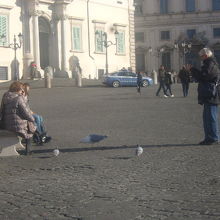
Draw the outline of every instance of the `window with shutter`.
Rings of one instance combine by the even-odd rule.
[[[212,0],[212,5],[213,11],[216,11],[220,10],[220,0]]]
[[[117,46],[117,54],[125,54],[125,32],[123,31],[118,31]]]
[[[186,12],[194,12],[195,10],[195,0],[187,0],[185,1],[186,7]]]
[[[79,26],[74,26],[72,30],[72,39],[73,37],[72,41],[73,45],[73,50],[77,51],[81,51],[82,49],[81,33],[81,27]]]
[[[161,31],[161,40],[170,40],[170,31]]]
[[[8,16],[6,15],[0,15],[0,47],[1,46],[5,45],[7,42],[8,37],[7,37],[8,21]],[[5,38],[1,38],[1,37],[5,36]]]
[[[193,38],[196,34],[196,30],[194,29],[188,29],[187,31],[187,35],[189,39],[193,39]]]
[[[135,41],[138,42],[144,42],[144,32],[136,32],[135,35]]]
[[[104,39],[105,41],[104,36],[104,31],[99,29],[100,30],[96,30],[95,39],[95,51],[99,53],[103,53],[104,51]]]
[[[160,0],[160,13],[163,14],[168,14],[169,10],[168,9],[168,0]]]
[[[0,66],[0,80],[8,80],[8,67]]]
[[[213,31],[213,37],[216,38],[220,38],[220,28],[214,28]]]

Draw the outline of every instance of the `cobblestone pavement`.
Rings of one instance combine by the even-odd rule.
[[[196,84],[191,85],[189,97],[183,99],[179,83],[173,86],[175,97],[171,98],[155,97],[157,86],[153,86],[142,90],[141,96],[137,94],[135,88],[106,88],[95,84],[89,84],[83,88],[75,88],[71,80],[58,80],[53,82],[54,87],[50,89],[43,89],[43,82],[33,82],[30,101],[32,109],[36,112],[44,116],[49,133],[53,138],[52,142],[44,146],[33,146],[33,155],[27,156],[0,158],[0,220],[28,220],[32,219],[41,220],[152,220],[220,220],[220,146],[202,146],[196,145],[203,137],[202,123],[201,119],[202,107],[197,104],[196,95]],[[79,142],[81,138],[91,133],[104,134],[110,136],[101,143],[87,145]],[[143,154],[139,157],[135,156],[136,144],[140,144],[144,150]],[[60,155],[56,158],[52,152],[57,146],[60,150]],[[0,92],[1,97],[5,89],[6,83],[1,85]]]

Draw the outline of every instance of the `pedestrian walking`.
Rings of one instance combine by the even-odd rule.
[[[185,66],[183,66],[181,70],[179,72],[179,78],[181,82],[182,86],[183,94],[184,97],[188,96],[189,85],[190,81],[190,74],[188,70],[187,70]]]
[[[174,97],[174,96],[171,89],[172,81],[172,77],[171,79],[172,75],[171,77],[171,72],[166,71],[165,74],[165,78],[164,83],[165,81],[166,90],[165,90],[167,95],[168,95],[168,91],[169,91],[170,97]]]
[[[171,71],[172,81],[174,84],[177,83],[177,74],[175,70],[173,70]]]
[[[204,140],[199,143],[201,145],[207,145],[218,144],[219,139],[218,116],[218,106],[220,103],[220,91],[219,87],[215,87],[216,83],[220,80],[220,70],[211,50],[208,48],[204,48],[198,53],[203,63],[200,71],[190,65],[187,66],[187,69],[190,70],[193,75],[198,82],[198,103],[203,105],[203,125],[205,137]]]
[[[158,75],[159,87],[156,93],[156,96],[160,96],[159,95],[161,88],[163,89],[164,97],[166,98],[169,96],[166,94],[165,85],[165,69],[163,65],[161,65],[158,71]]]
[[[140,72],[138,72],[137,77],[137,91],[140,95],[141,93],[142,79],[142,74],[145,72],[142,71]]]

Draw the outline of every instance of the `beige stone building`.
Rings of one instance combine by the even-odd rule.
[[[135,0],[135,14],[136,60],[137,70],[144,70],[150,73],[153,69],[157,71],[159,65],[163,64],[168,69],[178,71],[184,63],[191,63],[197,66],[201,65],[200,64],[198,52],[204,46],[210,47],[214,52],[214,53],[220,63],[220,0]]]
[[[83,78],[98,78],[107,71],[110,72],[126,67],[135,68],[134,22],[134,13],[133,0],[0,0],[0,81],[30,77],[30,62],[35,61],[37,68],[43,77],[44,68],[48,66],[52,67],[54,76],[65,77],[72,77],[72,71],[79,61],[82,71]],[[22,33],[22,43],[20,46],[19,33]]]

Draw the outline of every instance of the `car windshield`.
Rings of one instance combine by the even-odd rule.
[[[135,77],[136,77],[136,74],[131,72],[128,72],[128,76]]]
[[[114,76],[123,76],[136,77],[136,74],[131,72],[125,71],[120,71],[118,72],[114,72],[109,75]]]
[[[112,73],[108,74],[114,76],[118,75],[118,72],[114,72]]]

